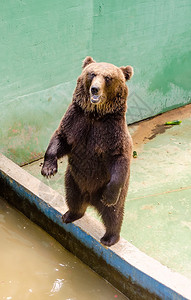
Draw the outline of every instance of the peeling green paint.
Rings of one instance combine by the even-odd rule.
[[[163,94],[167,94],[171,89],[172,85],[176,86],[184,90],[189,92],[191,89],[191,67],[190,69],[191,63],[191,51],[188,52],[177,59],[177,57],[172,59],[165,67],[162,71],[156,73],[150,85],[149,90],[151,91],[158,90],[162,92]]]

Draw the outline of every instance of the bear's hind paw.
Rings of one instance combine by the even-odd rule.
[[[67,211],[62,217],[63,222],[67,224],[68,223],[70,223],[81,218],[83,215],[84,214],[76,214],[69,211]]]
[[[119,241],[120,237],[119,235],[115,234],[107,234],[107,233],[101,238],[100,242],[104,245],[108,247],[112,246],[113,245]]]

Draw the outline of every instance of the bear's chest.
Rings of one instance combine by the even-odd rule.
[[[68,141],[72,148],[72,152],[76,151],[86,156],[87,157],[102,156],[112,152],[115,149],[119,142],[120,136],[117,132],[116,128],[111,124],[105,123],[98,121],[87,122],[86,120],[80,120],[79,123],[77,119],[72,127],[68,136]]]

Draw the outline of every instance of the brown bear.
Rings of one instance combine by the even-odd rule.
[[[107,246],[111,246],[119,240],[124,211],[124,204],[127,193],[130,173],[130,161],[132,153],[132,141],[127,127],[126,120],[127,101],[128,89],[126,85],[126,80],[129,80],[133,74],[133,68],[129,66],[119,68],[112,64],[106,63],[97,63],[90,57],[86,57],[83,63],[83,70],[77,81],[77,85],[73,94],[73,99],[58,128],[55,132],[51,139],[44,158],[44,163],[41,172],[43,176],[50,177],[57,172],[57,160],[65,155],[68,155],[68,164],[65,177],[66,201],[69,209],[63,216],[63,222],[68,223],[72,222],[82,217],[89,205],[93,206],[97,209],[103,220],[106,230],[105,234],[101,239],[101,243]]]

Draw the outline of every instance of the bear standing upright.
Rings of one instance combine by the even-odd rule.
[[[91,205],[96,208],[101,216],[106,229],[105,235],[101,238],[101,243],[107,246],[111,246],[119,240],[124,211],[124,204],[127,193],[130,173],[130,163],[132,152],[132,141],[126,123],[126,116],[128,89],[125,82],[133,76],[133,68],[129,66],[119,68],[109,63],[97,63],[90,57],[86,57],[82,65],[83,70],[77,81],[77,85],[73,95],[73,99],[58,128],[55,132],[51,139],[44,158],[44,163],[41,172],[43,176],[50,177],[57,172],[57,160],[65,155],[68,155],[68,164],[65,177],[66,201],[69,209],[63,216],[63,222],[68,223],[75,221],[83,216],[88,206]]]

